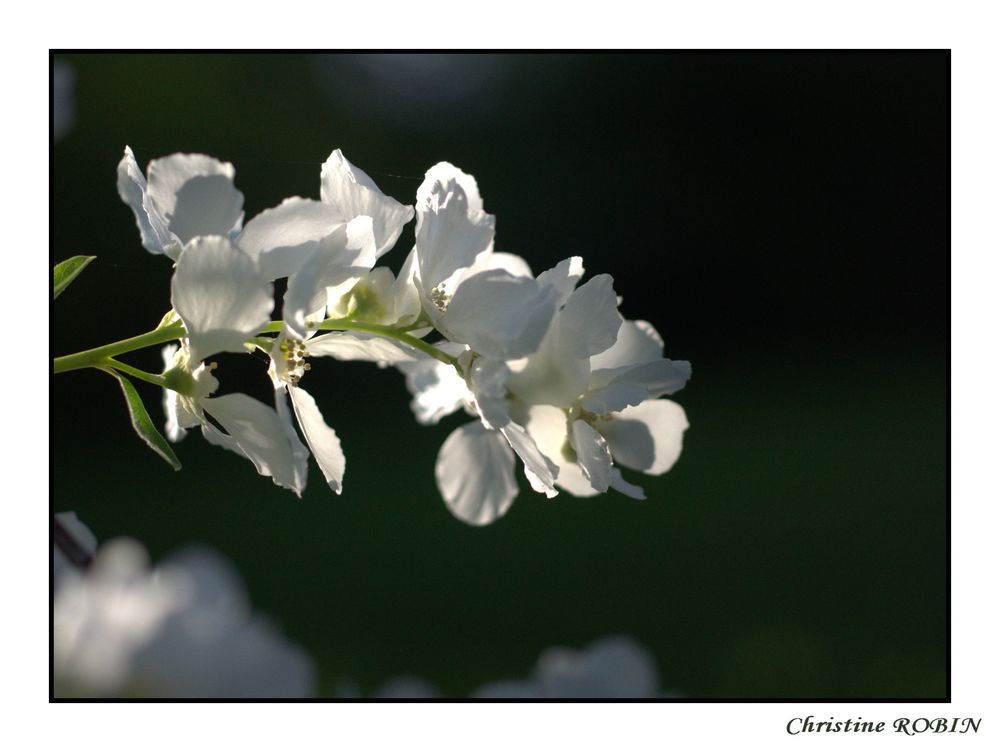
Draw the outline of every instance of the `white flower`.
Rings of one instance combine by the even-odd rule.
[[[598,640],[581,650],[553,647],[543,652],[534,669],[532,677],[528,680],[492,682],[479,689],[471,696],[484,699],[521,698],[528,699],[573,698],[614,699],[655,697],[659,694],[660,680],[653,656],[631,637],[615,636]]]
[[[286,393],[291,399],[293,410],[302,432],[330,488],[337,494],[341,493],[346,464],[340,441],[335,431],[327,425],[313,397],[298,385],[303,375],[311,366],[305,361],[309,354],[302,340],[295,339],[287,329],[274,342],[270,355],[271,361],[268,371],[274,387],[277,412],[286,433],[297,441],[286,401]]]
[[[300,648],[290,643],[265,619],[252,613],[242,584],[230,565],[214,552],[203,548],[186,551],[149,570],[147,553],[137,542],[121,538],[102,546],[90,570],[64,578],[55,595],[53,610],[53,664],[56,697],[261,698],[307,697],[312,693],[315,672],[310,660]]]
[[[490,524],[506,513],[519,492],[514,473],[516,452],[523,462],[525,475],[533,489],[550,497],[556,495],[555,482],[558,467],[543,455],[525,429],[510,417],[503,383],[509,371],[502,361],[478,358],[469,350],[453,343],[442,343],[436,347],[459,357],[459,365],[464,377],[453,367],[430,358],[397,365],[405,374],[408,388],[415,397],[411,405],[419,423],[436,424],[443,417],[461,409],[479,419],[453,430],[442,445],[435,464],[435,476],[438,488],[449,510],[464,522],[475,525]]]
[[[534,490],[554,497],[557,485],[581,497],[614,490],[643,499],[643,490],[625,481],[614,463],[650,474],[665,473],[677,459],[687,421],[680,405],[656,398],[682,388],[690,374],[690,364],[663,359],[663,342],[647,322],[623,322],[610,276],[600,274],[577,288],[584,271],[581,259],[573,256],[538,276],[537,282],[550,290],[557,307],[536,351],[525,358],[506,360],[482,356],[453,344],[438,346],[459,357],[460,371],[430,359],[400,365],[414,398],[412,406],[419,422],[431,424],[461,408],[481,419],[452,431],[439,452],[435,479],[449,510],[469,524],[488,524],[506,513],[518,492],[513,472],[515,452],[523,461],[527,479]]]
[[[459,355],[460,375],[451,367],[427,360],[400,366],[407,376],[407,386],[414,395],[413,408],[420,422],[432,423],[462,407],[481,420],[454,430],[439,451],[435,472],[438,487],[449,509],[459,518],[471,524],[482,525],[495,521],[508,510],[518,492],[513,473],[515,453],[523,460],[525,475],[534,491],[555,497],[559,466],[541,451],[526,424],[530,401],[515,393],[511,385],[520,375],[512,371],[513,364],[528,372],[522,384],[564,382],[567,377],[557,375],[565,367],[585,371],[565,398],[569,404],[586,386],[589,353],[601,351],[613,343],[621,321],[609,277],[598,277],[574,292],[583,270],[579,257],[569,258],[534,280],[553,307],[539,343],[542,350],[525,360],[507,361],[450,345],[450,354]],[[611,316],[601,312],[610,304]],[[532,363],[545,364],[531,369]]]
[[[551,287],[534,279],[524,261],[515,255],[493,253],[494,217],[486,213],[474,178],[448,163],[442,162],[429,169],[417,193],[417,219],[413,281],[425,311],[436,328],[452,342],[467,344],[475,353],[500,359],[520,358],[533,352],[539,345],[555,309],[555,294]]]
[[[308,451],[291,428],[287,416],[281,414],[282,409],[287,410],[282,393],[276,410],[244,394],[234,393],[212,398],[219,385],[212,373],[214,366],[195,361],[186,346],[167,345],[162,351],[166,370],[164,374],[168,388],[164,390],[164,408],[166,415],[166,431],[169,439],[176,442],[183,438],[188,428],[200,427],[204,436],[209,442],[226,448],[250,460],[261,475],[272,477],[275,484],[291,490],[299,497],[306,486]],[[206,413],[225,430],[220,430],[206,417]]]
[[[660,679],[654,658],[648,650],[631,637],[622,635],[602,638],[579,650],[560,647],[548,647],[538,659],[530,677],[526,679],[490,682],[473,692],[471,697],[478,699],[586,699],[641,699],[667,696],[660,689]],[[441,696],[437,688],[420,678],[402,675],[388,680],[373,696],[379,698],[433,699]]]
[[[635,498],[645,498],[642,489],[624,480],[616,464],[652,475],[666,473],[680,456],[683,434],[688,424],[683,408],[671,401],[656,398],[679,391],[690,377],[690,364],[685,361],[672,361],[662,357],[663,341],[651,325],[641,321],[627,321],[622,324],[614,346],[589,358],[587,386],[567,407],[537,403],[529,406],[525,425],[543,453],[560,467],[556,484],[577,496],[592,496],[612,488]],[[511,380],[512,391],[524,386],[527,392],[539,390]]]
[[[413,281],[415,272],[413,265],[415,256],[411,253],[407,258],[397,278],[388,267],[375,267],[358,281],[350,290],[339,299],[332,302],[327,311],[328,316],[334,318],[350,318],[357,322],[397,327],[406,327],[418,321],[422,311],[419,293]],[[410,332],[415,336],[424,336],[430,331],[430,327]]]
[[[164,254],[176,262],[184,245],[197,236],[232,236],[239,232],[243,219],[243,194],[233,186],[234,170],[232,165],[201,154],[175,154],[149,162],[146,178],[141,172],[130,148],[126,146],[124,156],[118,166],[117,186],[120,197],[133,210],[144,247],[151,253]]]

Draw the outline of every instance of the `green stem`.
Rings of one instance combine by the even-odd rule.
[[[55,358],[53,362],[53,373],[59,373],[89,367],[97,367],[105,365],[108,358],[135,350],[165,343],[185,336],[185,330],[182,324],[177,323],[130,338],[99,347],[65,356]]]
[[[161,344],[184,337],[186,332],[182,323],[175,323],[131,338],[92,349],[56,358],[53,362],[53,373],[60,373],[90,367],[112,367],[148,382],[163,386],[161,377],[140,370],[119,361],[113,360],[113,356]],[[401,342],[442,362],[457,368],[457,359],[422,340],[412,336],[406,332],[418,327],[414,325],[401,329],[388,326],[354,321],[347,319],[326,319],[315,328],[322,331],[351,331],[372,334]],[[279,320],[270,323],[260,331],[260,335],[282,332],[285,323]],[[262,349],[270,347],[269,343],[258,336],[248,340]]]
[[[382,325],[359,322],[348,319],[326,319],[315,328],[321,331],[351,331],[372,334],[401,342],[430,356],[446,364],[457,367],[458,363],[456,358],[421,340],[408,334],[404,331],[393,327]],[[284,321],[274,321],[260,332],[265,333],[281,332],[284,327]]]
[[[109,357],[104,359],[104,364],[122,372],[133,376],[136,378],[161,387],[166,388],[166,380],[161,376],[149,373]]]

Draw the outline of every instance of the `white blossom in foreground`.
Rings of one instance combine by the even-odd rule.
[[[620,635],[602,638],[579,650],[560,647],[549,647],[541,654],[529,678],[490,682],[471,693],[473,699],[641,699],[668,696],[661,689],[661,682],[654,658],[648,650],[631,637]],[[433,699],[442,696],[437,687],[419,678],[405,675],[392,678],[374,693],[373,698],[412,699]]]
[[[529,679],[496,682],[485,685],[473,693],[472,697],[487,699],[513,698],[540,699],[558,698],[635,699],[656,697],[660,690],[660,680],[654,659],[649,652],[632,638],[625,636],[614,636],[597,640],[581,650],[556,647],[550,648],[542,653]]]
[[[313,692],[315,670],[309,657],[297,646],[291,643],[266,619],[252,612],[240,578],[226,561],[208,549],[193,549],[179,553],[150,570],[147,552],[135,541],[120,538],[101,547],[90,570],[65,576],[56,589],[53,611],[53,661],[55,697],[244,698],[305,698]]]
[[[149,162],[146,177],[142,174],[131,149],[126,146],[124,156],[118,166],[117,186],[120,197],[133,210],[144,247],[151,253],[164,254],[176,262],[184,245],[198,236],[214,236],[231,237],[239,232],[243,221],[243,195],[233,184],[235,172],[233,165],[201,154],[175,154]]]

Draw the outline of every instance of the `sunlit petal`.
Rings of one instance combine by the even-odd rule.
[[[191,356],[195,362],[219,351],[242,351],[244,342],[268,323],[273,304],[273,286],[262,278],[255,263],[226,239],[219,237],[197,238],[187,245],[178,262],[171,286],[171,305],[184,322],[190,342]]]

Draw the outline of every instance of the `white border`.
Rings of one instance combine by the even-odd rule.
[[[892,721],[897,716],[983,716],[983,728],[976,737],[924,736],[942,743],[980,744],[996,736],[998,624],[996,614],[997,529],[1000,388],[997,233],[1000,120],[997,103],[996,18],[986,16],[986,2],[686,3],[653,11],[651,2],[577,3],[507,2],[503,11],[486,2],[381,3],[376,15],[367,3],[276,10],[274,4],[183,2],[150,6],[116,3],[28,7],[6,31],[2,84],[5,95],[6,174],[2,189],[7,218],[4,236],[9,294],[3,305],[9,332],[31,342],[38,324],[39,301],[47,301],[47,100],[49,47],[207,46],[372,47],[872,47],[953,49],[953,620],[953,704],[530,705],[48,705],[47,700],[47,552],[41,557],[36,541],[47,534],[47,405],[30,351],[21,350],[5,371],[5,539],[0,574],[5,595],[4,643],[8,652],[2,692],[7,737],[16,748],[53,747],[66,750],[287,749],[429,749],[440,750],[601,749],[700,749],[848,744],[875,749],[924,743],[897,734],[790,737],[783,732],[789,717],[807,714]]]

